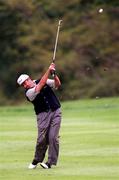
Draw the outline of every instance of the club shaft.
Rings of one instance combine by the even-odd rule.
[[[53,57],[53,64],[55,61],[56,53],[58,40],[60,27],[61,25],[62,20],[59,20],[57,31],[56,37],[54,50]]]

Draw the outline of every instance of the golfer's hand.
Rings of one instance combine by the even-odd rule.
[[[49,68],[50,68],[50,73],[53,78],[55,77],[56,73],[55,64],[53,63],[52,62]]]
[[[55,70],[55,64],[53,63],[51,63],[49,67],[50,72],[56,71]]]

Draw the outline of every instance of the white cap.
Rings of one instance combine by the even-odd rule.
[[[21,74],[17,80],[17,83],[20,85],[27,79],[30,77],[26,74]]]

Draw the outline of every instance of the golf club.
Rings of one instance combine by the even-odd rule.
[[[56,58],[56,54],[57,46],[58,42],[59,32],[61,26],[62,20],[59,20],[58,25],[56,36],[55,44],[54,49],[53,57],[52,62],[54,63]]]

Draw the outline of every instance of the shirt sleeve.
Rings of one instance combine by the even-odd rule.
[[[50,86],[51,88],[55,88],[55,81],[52,79],[47,79],[47,80],[46,84]]]
[[[32,88],[28,90],[27,89],[26,95],[30,101],[33,101],[37,95],[39,93],[35,91],[35,87]]]

